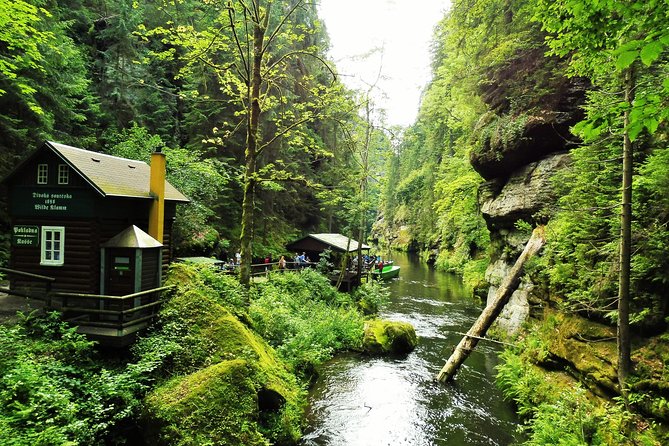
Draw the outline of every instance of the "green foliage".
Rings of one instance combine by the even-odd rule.
[[[192,201],[187,205],[178,206],[174,230],[174,243],[177,254],[182,255],[194,254],[209,255],[228,246],[227,241],[221,240],[219,232],[213,227],[220,224],[212,208],[220,205],[228,190],[230,179],[228,172],[230,168],[227,164],[218,160],[205,157],[203,153],[193,150],[166,147],[159,135],[151,135],[147,129],[135,124],[130,128],[108,138],[114,144],[107,150],[112,155],[149,162],[151,153],[158,149],[164,152],[168,161],[167,168],[167,180]]]
[[[443,162],[441,169],[442,175],[435,185],[435,190],[438,197],[434,204],[434,209],[439,217],[437,226],[440,231],[440,238],[442,247],[436,264],[440,269],[462,273],[469,262],[480,260],[487,253],[487,249],[490,244],[489,234],[486,226],[478,211],[478,202],[477,197],[480,178],[467,163],[457,159],[450,159],[448,163]]]
[[[476,295],[482,297],[486,297],[486,295],[488,284],[485,278],[485,274],[490,262],[487,258],[484,258],[468,262],[465,266],[462,273],[463,284]]]
[[[382,305],[388,301],[390,294],[389,290],[383,286],[382,281],[376,281],[372,280],[364,283],[353,291],[352,296],[354,301],[357,302],[358,306],[364,315],[372,315],[377,314]]]
[[[120,429],[137,417],[141,405],[140,399],[147,386],[147,364],[134,364],[124,367],[104,362],[97,358],[91,342],[60,320],[60,315],[54,312],[43,316],[27,315],[15,326],[0,326],[0,443],[8,445],[86,444],[90,445],[113,444],[121,440],[124,434]]]
[[[244,148],[246,73],[229,68],[243,66],[229,22],[229,5],[240,14],[243,2],[140,2],[124,0],[111,3],[87,2],[2,1],[0,9],[0,178],[44,138],[94,150],[108,149],[122,156],[144,159],[158,139],[167,147],[170,181],[193,200],[192,205],[179,207],[174,236],[179,254],[225,253],[239,239]],[[333,79],[330,63],[323,63],[328,42],[314,3],[303,3],[266,48],[264,71],[270,81],[263,90],[260,135],[265,143],[258,160],[259,173],[255,206],[262,217],[252,224],[257,243],[254,254],[279,253],[287,241],[304,231],[321,226],[326,211],[335,226],[346,213],[316,196],[322,179],[327,187],[342,184],[351,160],[345,152],[333,163],[330,156],[344,132],[336,123],[357,119],[357,107],[351,92]],[[276,26],[293,2],[262,2],[271,13],[270,27]],[[239,42],[246,42],[245,27],[237,27]]]
[[[7,94],[7,89],[14,89],[27,103],[31,111],[40,115],[45,112],[35,99],[36,90],[30,78],[23,73],[31,69],[44,70],[44,57],[41,46],[54,39],[53,33],[43,29],[42,23],[45,18],[50,16],[49,11],[24,1],[2,0],[0,4],[0,40],[5,50],[0,57],[0,73],[3,79],[11,82],[8,86],[0,85],[0,96]]]
[[[168,283],[176,286],[174,296],[161,308],[159,327],[135,346],[135,353],[140,359],[139,364],[152,364],[152,377],[162,384],[151,393],[147,400],[151,437],[172,444],[200,444],[210,442],[262,444],[267,439],[280,443],[293,443],[299,434],[303,395],[288,368],[302,378],[312,378],[315,367],[338,351],[360,348],[362,338],[363,316],[358,312],[351,296],[336,291],[325,277],[311,270],[270,274],[269,280],[252,288],[249,305],[247,292],[236,279],[208,268],[176,263],[171,269]],[[279,394],[286,402],[278,412],[262,411],[256,420],[257,404],[256,395],[260,389],[268,389]],[[239,320],[246,321],[264,340],[244,326]],[[366,293],[380,292],[372,287]]]
[[[279,443],[292,443],[298,438],[304,395],[295,377],[267,343],[239,320],[247,320],[245,310],[245,291],[236,279],[228,277],[207,268],[179,264],[173,266],[168,283],[176,285],[175,293],[161,308],[159,324],[153,332],[137,344],[135,350],[141,361],[152,361],[160,385],[152,390],[146,400],[147,422],[151,429],[149,436],[153,439],[172,444],[190,444],[217,443],[233,444],[244,439],[252,444],[263,444],[268,440]],[[258,400],[265,389],[282,402],[274,413],[264,413],[265,408]]]
[[[618,211],[619,177],[617,160],[619,156],[619,144],[603,138],[582,147],[572,150],[573,166],[556,179],[556,188],[563,194],[559,201],[561,210],[548,226],[548,239],[541,262],[551,291],[567,298],[565,306],[573,311],[585,311],[601,318],[606,314],[615,318],[615,313],[609,313],[617,288],[618,241],[620,226]],[[669,204],[665,199],[667,190],[666,175],[669,164],[664,147],[638,153],[637,160],[640,165],[635,176],[633,186],[634,206],[632,272],[632,295],[636,297],[631,306],[638,316],[631,318],[643,326],[663,324],[664,311],[658,297],[662,286],[667,283],[667,260],[664,254],[669,243],[667,236],[667,219]],[[598,94],[591,94],[591,107],[602,107],[601,101],[609,101]],[[649,148],[656,144],[654,139],[648,139]],[[610,127],[611,132],[619,132],[619,127]]]
[[[316,266],[316,270],[320,273],[324,275],[328,274],[333,270],[335,265],[331,262],[332,250],[328,248],[323,251],[319,256],[319,260]]]
[[[560,372],[550,372],[535,365],[547,362],[548,356],[547,346],[554,334],[557,320],[549,319],[540,324],[533,326],[523,338],[516,340],[516,346],[505,350],[500,356],[501,362],[497,367],[497,383],[507,399],[511,400],[516,404],[518,412],[524,420],[523,428],[527,434],[527,440],[524,444],[533,446],[552,445],[606,445],[629,444],[660,445],[659,434],[645,421],[634,414],[626,411],[623,405],[611,405],[593,396],[572,378]]]
[[[316,367],[324,361],[332,357],[335,352],[359,348],[362,340],[363,317],[357,310],[351,296],[336,291],[329,283],[328,279],[314,271],[306,269],[299,272],[291,272],[272,274],[268,282],[259,284],[252,299],[249,312],[254,328],[277,349],[278,353],[294,367],[299,376],[308,378],[312,376]]]

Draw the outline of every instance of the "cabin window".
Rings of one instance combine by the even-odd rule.
[[[48,226],[43,226],[41,230],[41,259],[40,264],[44,265],[59,266],[64,264],[64,245],[65,227]]]
[[[59,164],[58,169],[58,184],[61,185],[67,185],[69,182],[69,166],[65,164]]]
[[[47,184],[48,182],[48,164],[38,164],[37,173],[37,184]]]

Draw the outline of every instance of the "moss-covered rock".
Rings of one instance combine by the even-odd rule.
[[[414,327],[410,323],[382,320],[372,320],[366,322],[364,327],[363,350],[365,353],[373,355],[390,354],[407,354],[415,349],[418,342]]]
[[[615,329],[578,316],[556,313],[554,317],[555,327],[549,340],[549,350],[550,354],[569,364],[571,369],[580,376],[590,389],[601,395],[614,393],[618,393],[617,372],[617,353]]]
[[[179,291],[166,303],[161,311],[162,329],[179,338],[179,347],[172,360],[172,373],[177,375],[151,392],[146,399],[147,440],[149,444],[191,445],[210,444],[293,444],[300,438],[300,426],[304,403],[304,392],[294,376],[267,343],[225,308],[215,295],[197,287],[196,282],[192,288],[181,284]],[[187,274],[180,277],[185,281],[194,279]]]
[[[200,371],[184,377],[176,377],[154,391],[146,399],[146,414],[147,422],[146,439],[149,444],[166,445],[192,445],[213,444],[266,445],[270,444],[254,425],[258,419],[257,386],[258,372],[247,361],[239,359],[224,361]]]

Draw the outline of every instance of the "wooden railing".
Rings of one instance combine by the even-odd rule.
[[[103,295],[65,292],[52,293],[52,306],[65,314],[64,318],[80,326],[91,327],[109,328],[121,331],[129,327],[147,322],[155,317],[163,300],[161,296],[163,291],[173,288],[172,286],[164,286],[122,296]]]
[[[286,268],[279,268],[279,262],[271,262],[269,263],[265,263],[251,264],[251,276],[254,277],[265,276],[272,272],[280,272],[293,271],[304,268],[309,268],[315,266],[316,262],[306,262],[302,263],[292,262],[286,262]],[[236,264],[233,265],[226,264],[216,267],[226,274],[238,274],[239,272],[240,265]]]
[[[0,288],[1,291],[7,294],[15,295],[21,297],[31,298],[44,301],[48,303],[48,301],[51,289],[51,285],[56,279],[52,277],[40,275],[23,271],[0,267],[0,272],[6,273],[10,275],[28,278],[38,281],[44,282],[44,289],[36,291],[30,288],[15,290],[7,288]]]
[[[88,334],[95,334],[100,340],[126,337],[147,326],[150,321],[157,316],[160,306],[163,302],[162,293],[174,287],[164,286],[122,296],[103,295],[61,291],[52,291],[51,287],[56,278],[0,267],[0,272],[45,283],[44,288],[29,287],[17,289],[0,289],[8,294],[44,301],[46,309],[55,310],[63,312],[63,319],[79,327],[78,331]]]

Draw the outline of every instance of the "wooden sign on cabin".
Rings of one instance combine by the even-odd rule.
[[[102,154],[52,142],[46,142],[17,166],[2,182],[8,188],[12,238],[10,269],[18,272],[10,275],[10,289],[16,293],[34,294],[46,288],[44,294],[76,295],[124,296],[159,287],[163,271],[171,260],[172,226],[178,204],[190,201],[165,180],[165,155],[159,152],[153,153],[150,166],[144,162]]]

